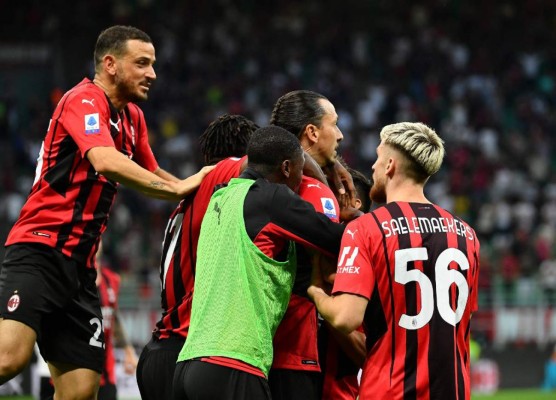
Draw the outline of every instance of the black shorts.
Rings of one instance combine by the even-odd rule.
[[[320,377],[321,373],[313,371],[308,371],[281,369],[271,369],[269,375],[269,385],[273,400],[320,400],[319,387]]]
[[[153,337],[142,350],[138,363],[136,373],[137,381],[142,400],[148,400],[171,399],[172,391],[172,384],[177,358],[186,340],[182,338],[172,337],[167,339],[159,340]]]
[[[110,383],[106,383],[106,384],[99,387],[98,396],[97,395],[97,400],[116,400],[118,399],[117,394],[117,388],[115,384]]]
[[[260,400],[271,399],[271,395],[267,380],[263,378],[240,370],[203,361],[197,360],[190,360],[177,363],[173,383],[173,400],[211,400],[215,399],[224,400],[250,400],[255,399]]]
[[[16,244],[7,247],[5,258],[0,271],[0,317],[21,322],[35,330],[40,351],[44,359],[49,362],[60,362],[101,372],[104,359],[104,335],[102,325],[102,317],[98,293],[95,282],[96,270],[88,268],[54,249],[40,244]]]

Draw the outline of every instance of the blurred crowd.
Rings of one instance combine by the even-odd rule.
[[[223,113],[243,114],[261,125],[267,125],[273,103],[287,91],[304,88],[322,93],[335,104],[344,138],[339,151],[349,165],[370,176],[381,126],[398,121],[421,121],[436,129],[446,142],[447,156],[443,167],[427,186],[430,199],[459,215],[476,228],[482,243],[481,302],[487,305],[497,300],[511,306],[537,301],[556,303],[556,161],[554,133],[556,126],[556,2],[539,0],[486,2],[454,0],[390,1],[284,1],[267,3],[250,0],[219,0],[209,1],[99,0],[92,2],[0,2],[1,37],[0,44],[0,236],[4,240],[32,184],[36,157],[51,113],[60,95],[85,76],[93,77],[92,52],[97,34],[111,24],[133,24],[150,34],[156,46],[158,78],[147,102],[141,104],[148,122],[153,149],[162,167],[184,178],[201,167],[197,139],[211,120]],[[173,206],[122,189],[105,236],[105,252],[113,268],[140,282],[142,297],[158,292],[157,273],[163,229]]]

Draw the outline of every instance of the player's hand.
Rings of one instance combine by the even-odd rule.
[[[335,193],[338,199],[339,203],[348,204],[352,207],[356,206],[355,202],[356,198],[356,191],[351,174],[349,172],[337,159],[333,166],[324,167],[324,171],[329,181],[331,181],[331,188]]]
[[[362,211],[356,208],[349,206],[343,206],[345,207],[340,207],[340,220],[345,223],[349,222],[355,219],[364,214]]]
[[[316,252],[312,258],[312,271],[310,287],[314,289],[318,289],[326,293],[330,293],[336,272],[335,260]],[[309,295],[309,288],[308,293]]]
[[[214,164],[213,166],[207,166],[203,167],[200,171],[193,175],[176,183],[173,183],[179,196],[183,198],[189,194],[193,191],[198,188],[205,176],[215,168]]]

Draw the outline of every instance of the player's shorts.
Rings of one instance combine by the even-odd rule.
[[[54,249],[43,244],[13,244],[6,249],[5,258],[0,271],[0,317],[21,322],[35,330],[40,351],[45,361],[65,363],[101,372],[104,359],[104,337],[100,304],[95,282],[97,270],[85,266]]]
[[[144,347],[139,358],[136,374],[138,385],[142,400],[148,400],[171,399],[172,391],[172,383],[177,359],[186,339],[174,337],[160,340],[154,337]]]
[[[177,363],[173,383],[173,399],[178,400],[186,400],[190,399],[203,400],[211,400],[215,399],[224,400],[242,400],[255,399],[260,400],[271,399],[271,395],[267,380],[262,377],[237,369],[199,360],[189,360]]]
[[[117,388],[115,384],[110,383],[106,383],[106,384],[99,387],[98,395],[97,396],[97,400],[116,400],[118,399],[117,392]]]
[[[320,372],[282,369],[271,369],[269,375],[269,385],[273,400],[320,400],[319,392],[320,393],[319,385],[320,383]]]

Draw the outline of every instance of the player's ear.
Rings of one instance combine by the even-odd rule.
[[[315,143],[318,142],[318,136],[319,136],[318,132],[318,128],[316,125],[312,124],[308,124],[304,129],[303,133],[311,143]]]
[[[114,56],[109,54],[108,54],[103,57],[102,62],[104,70],[110,75],[113,76],[116,74],[116,60]]]
[[[288,159],[287,159],[283,161],[281,165],[281,172],[283,176],[287,178],[290,176],[291,170],[291,161]]]
[[[391,156],[388,160],[385,169],[385,174],[390,177],[392,177],[396,170],[397,164],[397,160],[396,158]]]

